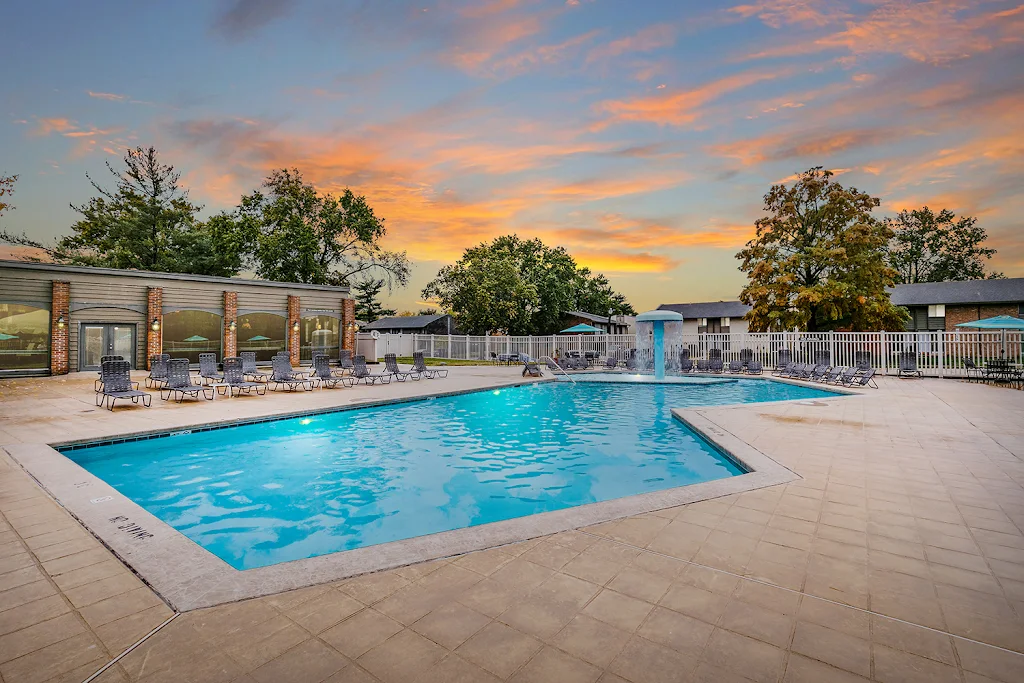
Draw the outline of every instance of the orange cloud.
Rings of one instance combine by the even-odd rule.
[[[658,24],[641,29],[636,34],[612,41],[605,45],[592,49],[586,59],[587,63],[618,56],[626,53],[643,52],[648,52],[673,45],[675,41],[675,28],[668,24]]]
[[[492,73],[505,75],[520,74],[540,65],[557,63],[567,58],[578,49],[598,35],[599,31],[594,30],[569,39],[558,44],[544,45],[528,49],[493,62],[486,68]]]
[[[663,255],[642,252],[638,253],[587,249],[574,249],[573,256],[580,265],[588,267],[595,272],[608,273],[658,273],[670,270],[679,265],[679,261]]]
[[[40,136],[45,136],[55,132],[62,133],[73,130],[76,126],[72,121],[66,118],[39,118],[35,128],[33,129],[32,134]]]
[[[600,216],[594,226],[583,228],[563,228],[554,230],[553,234],[559,239],[571,244],[586,245],[601,243],[625,249],[643,249],[716,248],[734,248],[744,245],[754,234],[753,224],[725,224],[713,222],[694,232],[653,220],[629,218],[620,214],[608,213]]]
[[[761,0],[760,2],[732,7],[727,11],[744,18],[756,16],[764,23],[773,28],[780,28],[784,25],[795,24],[820,27],[848,17],[847,13],[832,0]]]
[[[906,132],[895,129],[854,129],[833,131],[804,131],[789,133],[772,133],[753,138],[710,146],[706,148],[712,154],[736,159],[746,166],[758,165],[765,162],[792,159],[801,159],[811,162],[821,161],[827,165],[830,157],[846,150],[874,147],[900,138]]]

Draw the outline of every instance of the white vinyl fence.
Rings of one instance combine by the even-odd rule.
[[[1022,361],[1022,336],[1020,332],[1002,331],[936,331],[930,332],[798,333],[686,334],[682,341],[693,359],[707,358],[709,350],[720,349],[723,362],[751,358],[770,368],[775,366],[781,351],[794,362],[821,363],[836,366],[852,366],[864,358],[881,373],[896,374],[901,353],[915,353],[919,370],[929,377],[961,377],[966,375],[964,360],[969,359],[982,366],[988,360],[1005,358],[1018,363]],[[386,352],[406,357],[419,350],[431,358],[487,361],[506,354],[526,354],[535,359],[546,356],[590,353],[598,357],[628,358],[636,345],[635,335],[606,335],[501,336],[385,334],[376,339],[376,357],[381,358]],[[369,334],[359,333],[360,342],[368,345]]]

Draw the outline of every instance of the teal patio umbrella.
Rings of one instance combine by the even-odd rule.
[[[955,326],[959,328],[970,328],[984,330],[1002,330],[1002,353],[1005,357],[1006,351],[1006,330],[1024,331],[1024,319],[1019,318],[1007,315],[1001,315],[980,320],[962,323]]]
[[[590,325],[581,323],[563,330],[558,333],[561,334],[572,334],[595,333],[602,333],[605,331]]]
[[[4,333],[0,333],[0,341],[5,341],[14,339],[18,339],[18,335],[12,335]]]
[[[208,339],[202,336],[198,335],[194,335],[182,340],[185,342],[194,342],[209,341]]]
[[[248,339],[247,341],[268,341],[271,339],[268,337],[260,335],[256,335]]]

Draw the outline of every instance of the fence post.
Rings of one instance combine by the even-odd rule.
[[[937,332],[938,342],[937,346],[938,348],[938,378],[944,378],[945,352],[944,337],[944,332]]]
[[[881,345],[881,351],[883,367],[883,374],[888,375],[889,365],[889,352],[888,335],[885,330],[880,331]]]

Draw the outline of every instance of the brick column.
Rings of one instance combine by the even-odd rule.
[[[355,341],[356,337],[355,322],[355,299],[347,298],[342,300],[342,313],[341,317],[342,339],[342,348],[350,350],[355,356]]]
[[[237,330],[232,327],[237,328],[237,293],[225,291],[223,294],[223,342],[222,349],[224,358],[233,357],[237,357]]]
[[[70,297],[70,283],[65,281],[52,281],[52,293],[50,335],[50,370],[52,375],[60,375],[69,373],[69,351],[70,317],[69,311]]]
[[[287,302],[287,329],[288,349],[292,366],[298,366],[300,361],[300,332],[296,327],[296,323],[300,323],[300,297],[289,295]]]
[[[148,287],[146,330],[147,338],[145,368],[150,369],[149,359],[153,356],[162,354],[162,328],[163,324],[162,305],[162,288],[156,287]],[[152,329],[154,320],[156,320],[159,326],[157,330]]]

